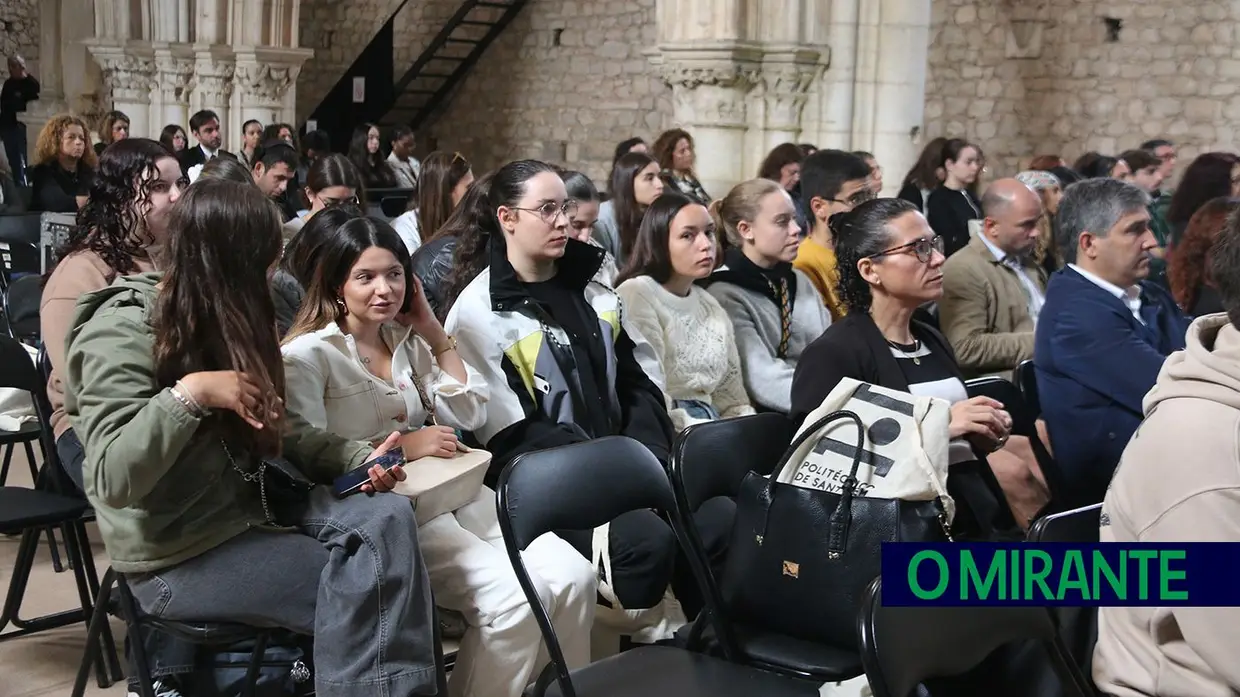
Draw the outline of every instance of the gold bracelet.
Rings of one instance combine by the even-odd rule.
[[[436,358],[443,354],[457,349],[457,342],[455,337],[451,335],[447,335],[447,340],[445,345],[437,349],[432,349],[432,356]]]

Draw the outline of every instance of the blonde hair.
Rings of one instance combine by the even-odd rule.
[[[759,216],[762,200],[770,194],[784,192],[779,183],[769,179],[755,178],[741,183],[732,188],[724,198],[715,200],[710,204],[709,209],[717,229],[721,229],[725,232],[728,243],[732,246],[742,247],[744,243],[738,228],[741,221],[752,222]]]
[[[68,128],[75,125],[81,127],[85,140],[85,148],[80,161],[92,169],[97,168],[97,157],[92,146],[89,129],[83,120],[73,115],[67,114],[61,114],[54,116],[43,128],[36,139],[35,153],[32,164],[37,165],[58,161],[62,139]]]

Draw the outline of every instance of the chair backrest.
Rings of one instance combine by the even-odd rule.
[[[888,607],[881,603],[881,578],[874,580],[866,590],[858,618],[858,629],[865,672],[875,697],[909,697],[924,680],[960,675],[981,664],[993,651],[1013,641],[1032,640],[1043,645],[1062,684],[1064,697],[1084,697],[1092,692],[1088,681],[1067,655],[1051,614],[1044,607]]]
[[[10,336],[19,339],[37,339],[40,334],[40,308],[42,292],[42,278],[38,275],[26,275],[12,281],[4,294],[4,312]]]
[[[522,560],[521,551],[542,534],[558,530],[589,530],[611,521],[623,513],[641,509],[672,510],[675,502],[665,469],[645,446],[628,437],[612,436],[580,443],[521,454],[504,468],[497,483],[497,513],[509,560],[538,623],[563,696],[576,696],[565,660],[549,616]]]
[[[705,501],[718,496],[735,497],[746,474],[751,471],[765,476],[772,471],[791,442],[796,430],[795,424],[783,414],[764,413],[741,417],[716,420],[693,425],[682,431],[673,444],[670,466],[673,485],[676,490],[678,506],[684,506],[691,514]]]
[[[46,389],[46,382],[41,381],[38,370],[25,347],[15,339],[7,336],[0,336],[0,388],[11,388],[27,391],[37,396],[38,391]]]
[[[1014,370],[1013,381],[1020,389],[1027,405],[1032,411],[1035,417],[1041,416],[1041,408],[1033,359],[1028,359],[1019,363]]]
[[[1028,541],[1038,543],[1054,542],[1075,543],[1095,543],[1099,541],[1100,521],[1102,504],[1098,503],[1068,511],[1042,516],[1031,525],[1027,537]]]

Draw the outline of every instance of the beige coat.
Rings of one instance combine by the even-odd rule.
[[[1144,420],[1126,448],[1103,504],[1101,541],[1125,543],[1240,542],[1240,333],[1222,313],[1199,318],[1189,328],[1186,350],[1168,356],[1154,387],[1143,400]],[[1102,693],[1119,697],[1231,697],[1240,691],[1240,608],[1112,607],[1100,609],[1098,640],[1094,651],[1093,677]]]
[[[949,258],[943,268],[943,296],[939,303],[939,320],[941,329],[955,351],[958,364],[967,378],[994,373],[1008,378],[1018,363],[1034,356],[1034,321],[1029,312],[1025,289],[1015,270],[999,262],[981,239],[974,236],[967,245]],[[1025,270],[1045,293],[1047,281],[1045,271],[1029,258],[1024,263]]]

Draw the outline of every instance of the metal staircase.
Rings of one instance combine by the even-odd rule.
[[[394,86],[389,103],[376,110],[374,119],[385,125],[406,124],[416,130],[425,125],[474,66],[486,50],[511,22],[526,4],[528,0],[466,0]]]

